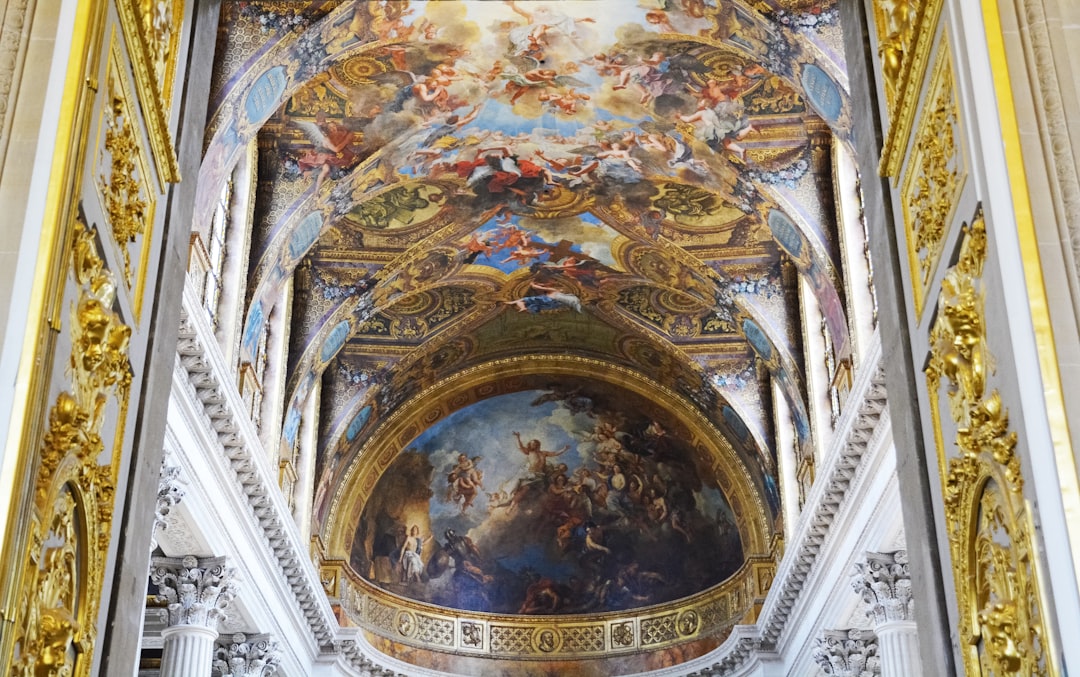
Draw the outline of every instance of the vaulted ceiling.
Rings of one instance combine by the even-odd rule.
[[[561,608],[542,595],[539,608],[510,599],[501,606],[418,592],[413,582],[377,575],[377,531],[423,524],[454,563],[453,544],[435,525],[471,528],[472,546],[495,548],[491,522],[531,529],[513,509],[530,505],[530,482],[590,489],[640,475],[637,493],[667,494],[666,513],[639,496],[640,509],[598,500],[557,505],[561,527],[587,512],[577,524],[618,533],[620,518],[664,525],[667,541],[689,548],[702,537],[691,518],[723,502],[746,555],[766,555],[778,523],[776,393],[790,412],[798,445],[810,445],[800,287],[815,296],[836,359],[850,351],[834,205],[832,146],[849,141],[850,115],[835,7],[824,1],[657,0],[369,2],[224,2],[218,64],[196,220],[208,221],[218,195],[239,159],[257,147],[250,268],[240,352],[243,361],[265,360],[267,319],[287,308],[289,333],[281,449],[291,454],[306,411],[317,415],[314,524],[325,539],[351,551],[354,573],[402,596],[459,610],[525,614],[581,612],[583,594]],[[508,469],[536,459],[509,434],[523,424],[561,412],[574,477],[556,478],[554,456],[524,474]],[[617,611],[677,599],[719,584],[723,576],[701,575],[700,586],[599,602],[588,612]],[[431,485],[427,502],[444,507],[419,518],[386,497],[411,483]],[[578,579],[606,567],[573,554]],[[501,449],[460,449],[472,460],[443,457],[462,444],[499,444]],[[460,479],[475,469],[487,472],[482,494]],[[564,439],[552,428],[541,446],[550,451]],[[488,437],[452,431],[480,426]],[[604,434],[617,452],[604,460]],[[407,548],[393,557],[404,568]]]

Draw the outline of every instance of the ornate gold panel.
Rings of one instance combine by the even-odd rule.
[[[70,390],[59,393],[50,411],[35,476],[31,522],[23,569],[20,602],[14,628],[13,674],[27,677],[43,675],[89,675],[115,501],[115,487],[131,380],[128,346],[131,330],[112,309],[117,283],[98,252],[97,232],[80,221],[74,228],[71,250],[71,270],[77,290],[70,312],[71,353],[68,366],[71,377]],[[99,463],[107,447],[102,435],[111,420],[114,448],[105,465]]]
[[[154,216],[157,198],[156,192],[148,181],[148,162],[120,46],[115,33],[111,35],[104,102],[98,125],[97,148],[94,160],[94,178],[102,211],[106,215],[123,267],[123,279],[126,289],[131,291],[135,318],[140,317],[149,259],[152,248]]]
[[[874,17],[889,114],[889,124],[883,146],[879,172],[884,176],[896,177],[900,170],[910,137],[931,50],[936,36],[943,0],[874,0]]]
[[[179,41],[183,28],[184,0],[116,0],[116,5],[129,53],[159,178],[162,183],[180,181],[179,170],[169,126],[172,94],[178,57]]]
[[[967,162],[961,134],[958,103],[955,90],[950,44],[944,38],[939,49],[927,96],[928,105],[923,109],[910,158],[906,166],[900,191],[915,311],[918,316],[925,305],[927,292],[938,264],[957,201],[967,175]]]
[[[938,315],[930,334],[930,354],[926,375],[934,424],[959,616],[958,623],[966,675],[1056,675],[1044,624],[1029,509],[1023,497],[1023,475],[1017,451],[1017,434],[1009,429],[1008,413],[996,388],[987,392],[987,379],[994,367],[987,344],[984,307],[985,295],[981,279],[988,244],[981,212],[964,231],[958,263],[945,275],[939,299]],[[955,442],[959,453],[947,459],[940,424],[939,400],[942,376],[948,381],[947,394],[951,418],[957,427]]]

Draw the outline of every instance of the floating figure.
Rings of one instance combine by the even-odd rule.
[[[483,474],[477,467],[477,463],[482,459],[479,455],[470,459],[466,454],[460,453],[457,459],[457,463],[448,475],[448,497],[451,502],[461,502],[460,512],[464,513],[473,503],[479,491],[483,486],[482,482]]]
[[[511,301],[504,301],[508,305],[512,305],[520,312],[538,313],[545,310],[554,310],[566,307],[572,308],[577,312],[582,312],[581,301],[577,296],[563,292],[555,288],[542,285],[532,281],[529,287],[545,292],[541,295],[535,296],[528,296]]]

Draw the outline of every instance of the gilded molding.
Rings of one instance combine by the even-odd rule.
[[[920,119],[910,159],[906,166],[900,191],[915,312],[919,316],[926,301],[926,294],[938,265],[957,199],[966,179],[967,166],[960,127],[959,106],[956,98],[950,44],[944,38],[939,48],[927,96],[928,105]]]
[[[173,86],[179,53],[179,41],[183,28],[184,0],[116,0],[116,6],[130,57],[138,94],[144,113],[144,118],[160,181],[174,183],[181,179],[169,126]]]
[[[114,33],[111,40],[104,106],[99,124],[97,153],[95,159],[95,186],[123,264],[123,278],[128,288],[133,290],[133,305],[136,317],[140,317],[150,253],[156,200],[156,193],[147,186],[148,166],[128,81],[125,74],[119,44]],[[137,263],[132,267],[132,246]]]
[[[929,334],[930,356],[925,372],[931,401],[936,408],[943,376],[948,382],[947,394],[952,421],[957,425],[955,441],[959,454],[946,460],[943,445],[938,446],[945,512],[959,612],[958,627],[966,674],[1052,675],[1035,562],[1036,556],[1023,487],[1021,464],[1016,452],[1018,434],[1010,430],[1008,413],[996,388],[987,392],[987,378],[993,370],[993,359],[987,347],[982,272],[987,253],[985,226],[980,212],[964,232],[958,263],[946,273],[939,299],[938,316]]]
[[[939,19],[943,0],[926,0],[922,2],[912,3],[908,0],[875,0],[876,6],[882,8],[905,5],[916,4],[918,12],[911,32],[904,26],[911,21],[909,8],[898,14],[892,25],[900,27],[898,38],[911,34],[913,42],[906,45],[891,36],[889,22],[876,22],[879,46],[885,46],[881,61],[882,76],[888,91],[890,81],[894,83],[891,87],[893,91],[889,107],[889,124],[883,146],[879,172],[882,176],[897,177],[905,156],[920,98],[924,78],[933,44],[938,32]],[[893,59],[898,44],[902,45],[899,63],[891,66],[885,63],[886,57]],[[892,14],[883,8],[882,13]]]
[[[108,422],[117,447],[122,443],[131,378],[128,348],[131,330],[112,309],[115,298],[116,281],[98,252],[96,230],[76,223],[71,250],[71,271],[77,290],[70,312],[71,353],[68,366],[71,374],[70,392],[60,392],[51,410],[43,438],[34,489],[34,504],[19,611],[14,630],[16,651],[13,657],[13,674],[27,677],[48,674],[88,675],[97,629],[97,617],[111,532],[119,454],[111,453],[105,466],[98,463],[107,448],[102,436]]]

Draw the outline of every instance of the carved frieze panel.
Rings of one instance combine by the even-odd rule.
[[[179,181],[180,177],[169,122],[180,38],[183,28],[184,0],[117,0],[116,5],[129,53],[148,134],[157,168],[158,176],[162,183]]]
[[[916,130],[911,156],[905,168],[900,192],[913,296],[916,314],[920,314],[940,258],[954,210],[966,179],[968,163],[962,137],[950,46],[944,38],[939,49],[924,108]]]
[[[120,45],[114,32],[110,41],[104,103],[98,123],[94,161],[94,180],[102,210],[107,220],[122,266],[121,278],[130,294],[136,318],[140,316],[149,260],[152,248],[154,216],[158,196],[148,175],[149,165],[139,124],[139,119]]]
[[[942,284],[936,319],[929,336],[930,354],[926,370],[942,485],[944,506],[959,611],[958,626],[966,675],[1055,675],[1041,603],[1031,514],[1023,493],[1023,479],[1016,432],[1010,429],[1009,415],[998,390],[987,387],[994,363],[988,347],[982,270],[987,251],[987,237],[981,214],[977,214],[971,225],[964,228],[958,263],[948,271]],[[955,433],[956,454],[946,447],[939,402],[943,384]]]

